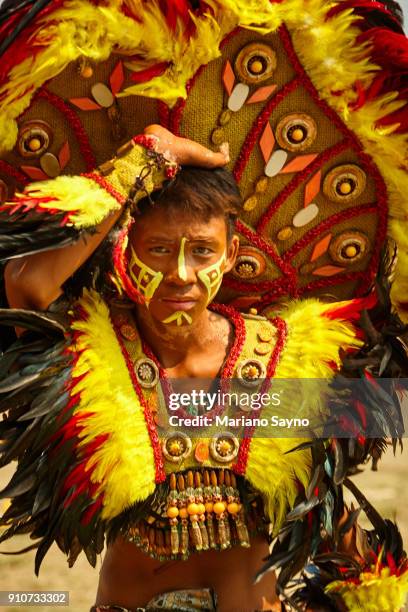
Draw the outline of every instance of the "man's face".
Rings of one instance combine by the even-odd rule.
[[[145,306],[155,320],[167,325],[178,326],[192,324],[205,310],[214,297],[221,283],[222,275],[233,267],[238,249],[238,239],[235,235],[228,244],[226,222],[223,217],[212,217],[208,221],[186,216],[182,213],[168,212],[161,206],[140,217],[136,217],[130,236],[130,252],[129,273],[135,285],[144,295],[146,301]]]

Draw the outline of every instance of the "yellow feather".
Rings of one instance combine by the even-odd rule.
[[[65,212],[73,211],[69,223],[79,229],[83,227],[95,226],[99,223],[111,212],[119,209],[120,205],[114,197],[92,180],[81,176],[60,176],[55,179],[34,183],[26,189],[22,197],[28,197],[39,200],[40,207],[44,209],[58,209]],[[48,203],[40,200],[48,197],[53,198]],[[5,204],[11,207],[15,206],[15,201]]]
[[[72,329],[81,332],[77,344],[73,349],[81,352],[72,376],[87,375],[72,389],[72,394],[80,393],[80,402],[74,411],[74,415],[84,415],[80,446],[85,446],[93,441],[96,435],[109,434],[108,438],[101,449],[96,450],[87,464],[88,469],[93,468],[91,480],[99,485],[98,490],[105,492],[101,518],[108,519],[112,518],[134,503],[144,500],[155,490],[155,466],[152,448],[144,417],[143,409],[135,392],[117,339],[109,319],[109,310],[99,295],[93,292],[86,292],[79,303],[85,310],[88,316],[87,320],[74,322]]]
[[[363,344],[356,337],[352,325],[337,319],[330,319],[324,315],[325,311],[332,309],[333,305],[324,304],[313,298],[302,302],[293,302],[279,315],[286,321],[288,328],[288,336],[274,379],[307,379],[302,393],[302,381],[297,385],[291,384],[294,390],[284,402],[289,407],[285,416],[294,414],[294,408],[303,402],[301,418],[317,417],[325,412],[325,401],[329,393],[328,384],[335,374],[330,363],[341,364],[339,353],[341,348],[357,348]],[[311,459],[310,450],[300,450],[284,454],[307,440],[303,438],[291,438],[277,439],[253,437],[251,443],[246,474],[247,479],[265,496],[265,509],[273,524],[273,529],[276,534],[285,518],[288,509],[292,507],[298,494],[297,481],[306,489],[310,479]],[[262,417],[269,418],[277,412],[276,407],[268,406],[262,413]],[[280,411],[285,412],[285,408],[281,406]],[[285,395],[289,386],[285,386]]]
[[[399,576],[390,575],[390,571],[387,566],[380,571],[364,572],[360,574],[358,584],[339,580],[331,582],[326,586],[325,591],[330,593],[334,592],[339,594],[346,605],[349,612],[393,612],[399,612],[404,606],[408,592],[408,571]]]

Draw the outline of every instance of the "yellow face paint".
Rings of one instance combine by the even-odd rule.
[[[185,281],[187,278],[187,274],[185,258],[185,243],[186,243],[188,239],[182,236],[181,241],[180,248],[178,258],[178,275],[180,279]]]
[[[200,280],[206,288],[208,293],[208,298],[207,305],[211,302],[217,293],[221,285],[223,276],[223,266],[226,261],[226,252],[222,256],[218,261],[211,265],[199,271],[197,275]]]
[[[132,247],[131,248],[131,256],[129,266],[129,273],[136,287],[143,296],[145,296],[147,307],[163,278],[163,273],[155,271],[140,260]]]
[[[187,314],[186,312],[182,311],[177,311],[172,315],[171,315],[161,322],[168,324],[175,322],[177,326],[180,326],[184,324],[190,325],[192,322],[192,317]]]

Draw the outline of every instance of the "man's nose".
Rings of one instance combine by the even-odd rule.
[[[187,258],[182,262],[180,262],[180,258],[175,257],[172,260],[165,275],[165,280],[181,286],[188,285],[194,283],[197,279],[194,267],[190,265]]]

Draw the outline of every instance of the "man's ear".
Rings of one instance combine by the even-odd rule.
[[[224,273],[228,273],[234,267],[237,257],[240,244],[238,236],[235,233],[229,242],[227,249],[226,265],[225,266]]]

